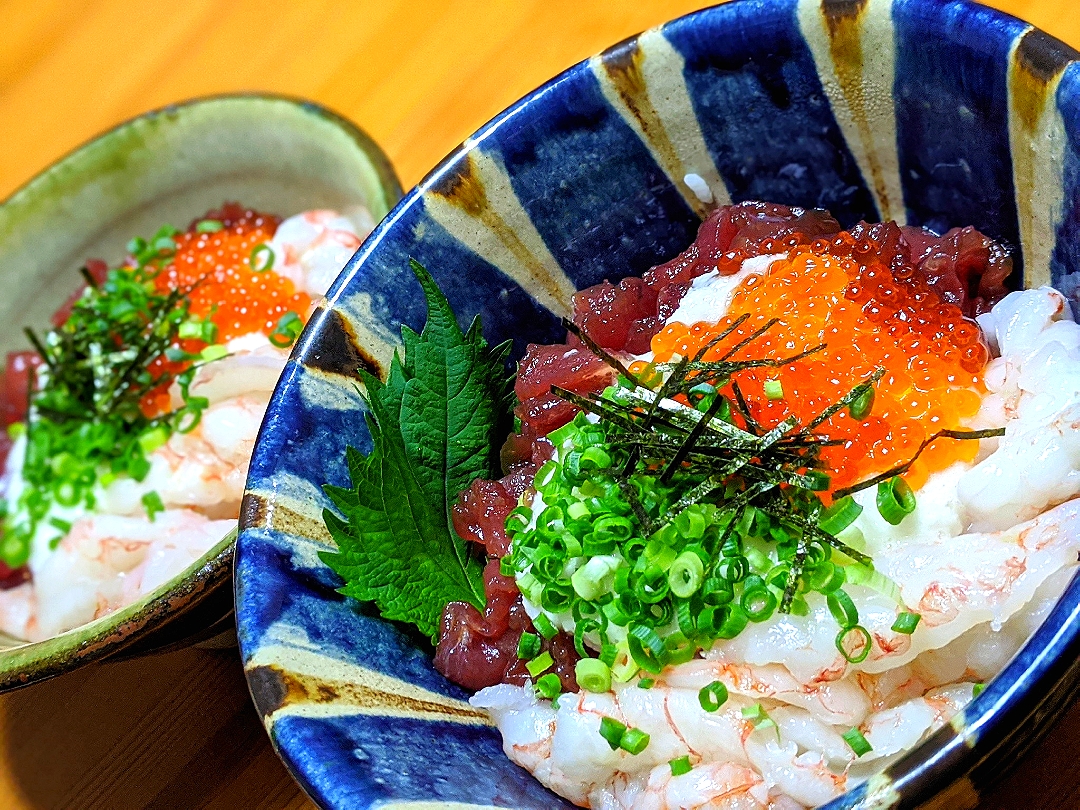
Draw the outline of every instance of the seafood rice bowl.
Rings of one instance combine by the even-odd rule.
[[[351,488],[327,488],[336,508],[325,519],[339,550],[320,556],[346,580],[340,591],[438,638],[434,664],[497,722],[507,756],[575,805],[594,808],[817,807],[864,781],[950,721],[1011,658],[1054,604],[1075,571],[1080,543],[1080,332],[1065,296],[1050,287],[1008,293],[1008,250],[968,226],[940,234],[890,223],[842,228],[828,213],[756,202],[717,207],[686,252],[635,277],[577,292],[566,343],[529,346],[513,380],[514,428],[504,443],[500,429],[508,382],[499,377],[504,348],[486,346],[474,327],[463,335],[426,271],[415,268],[429,296],[428,324],[420,335],[409,332],[385,382],[363,374],[375,447],[350,456]],[[436,499],[418,504],[434,476]]]
[[[136,602],[183,572],[235,528],[252,448],[269,399],[297,333],[332,280],[375,223],[360,205],[344,216],[329,210],[311,210],[284,220],[231,203],[196,220],[184,232],[167,226],[149,239],[133,238],[119,268],[91,259],[82,270],[81,284],[54,315],[49,332],[30,331],[33,347],[9,353],[0,382],[0,465],[0,514],[0,632],[14,639],[36,641],[50,638]]]
[[[236,560],[237,633],[253,696],[281,756],[312,798],[327,808],[415,801],[521,807],[891,807],[969,799],[996,781],[1076,693],[1077,506],[1076,145],[1076,54],[1030,26],[962,1],[823,3],[729,2],[660,26],[572,68],[491,121],[407,196],[353,257],[304,335],[271,402],[249,476]]]

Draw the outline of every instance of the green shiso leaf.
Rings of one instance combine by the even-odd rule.
[[[323,518],[338,547],[338,553],[322,552],[321,558],[346,581],[340,592],[360,601],[374,603],[385,618],[410,623],[435,641],[443,606],[452,601],[465,601],[483,610],[483,560],[454,532],[450,511],[459,494],[479,477],[498,478],[499,444],[511,425],[512,379],[504,367],[510,343],[490,348],[480,334],[479,319],[474,320],[467,333],[462,333],[448,302],[426,270],[413,260],[410,264],[424,290],[428,308],[427,322],[420,335],[403,326],[404,357],[395,354],[385,383],[362,371],[373,451],[366,456],[350,447],[347,456],[352,487],[325,487],[341,517],[326,509]]]

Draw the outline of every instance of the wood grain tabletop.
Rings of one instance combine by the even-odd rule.
[[[229,91],[265,90],[312,98],[356,121],[384,147],[407,188],[476,128],[518,97],[570,65],[629,35],[706,4],[689,0],[251,0],[144,0],[0,0],[0,199],[58,157],[106,128],[148,109],[195,96]],[[277,759],[250,703],[236,649],[193,649],[134,660],[103,663],[0,698],[0,810],[27,810],[43,808],[280,810],[312,807]],[[1080,808],[1080,705],[1066,714],[1054,730],[981,806],[987,810]],[[1073,0],[992,0],[989,4],[1024,18],[1074,46],[1080,46],[1080,19]]]

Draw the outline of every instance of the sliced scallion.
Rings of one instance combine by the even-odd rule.
[[[627,728],[623,733],[619,743],[619,747],[631,754],[636,756],[644,751],[650,743],[650,735],[636,728]]]
[[[520,636],[517,651],[517,658],[527,660],[535,658],[539,654],[541,647],[541,642],[538,636],[524,631]]]
[[[712,713],[717,711],[728,699],[728,691],[725,684],[719,681],[714,681],[701,689],[698,694],[699,703],[704,711]]]
[[[581,658],[575,666],[575,674],[578,685],[586,691],[597,693],[607,692],[611,686],[611,671],[609,666],[599,659],[591,658]]]
[[[856,757],[861,757],[873,750],[872,747],[864,735],[860,732],[858,728],[853,728],[843,734],[842,737],[856,755]]]
[[[548,617],[544,613],[540,613],[532,620],[534,627],[543,638],[549,640],[555,636],[558,632],[554,625]]]
[[[916,506],[916,498],[909,485],[900,476],[896,476],[891,479],[879,483],[877,489],[876,502],[879,513],[885,521],[893,525],[899,525],[905,517],[913,512]]]
[[[910,635],[914,632],[921,619],[921,614],[910,612],[902,612],[897,617],[891,628],[894,632]]]
[[[840,630],[836,638],[835,644],[839,652],[849,663],[856,664],[860,663],[867,658],[872,648],[872,641],[869,633],[862,625],[857,624]]]
[[[557,674],[553,673],[549,673],[539,678],[535,684],[535,690],[539,696],[552,700],[558,697],[561,692],[561,683]]]
[[[526,668],[530,676],[535,678],[553,666],[554,661],[549,652],[546,651],[526,663]]]
[[[668,761],[672,776],[679,776],[688,773],[693,769],[689,759],[689,755]]]
[[[599,733],[607,742],[612,750],[617,750],[620,746],[623,735],[626,730],[626,725],[610,717],[604,716],[601,720],[599,728]]]

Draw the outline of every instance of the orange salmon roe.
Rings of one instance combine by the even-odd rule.
[[[785,359],[824,343],[825,350],[780,366],[741,370],[735,376],[755,420],[770,428],[793,414],[803,426],[881,367],[886,372],[876,386],[873,407],[867,418],[857,423],[845,408],[817,428],[815,434],[844,441],[843,445],[823,447],[820,455],[835,491],[909,461],[926,437],[943,428],[957,428],[980,409],[984,389],[981,374],[989,356],[978,326],[957,307],[943,302],[924,282],[915,280],[910,266],[898,262],[894,271],[876,258],[874,243],[858,242],[845,232],[832,240],[819,240],[792,248],[787,259],[776,260],[765,273],[749,275],[735,290],[728,313],[717,323],[670,323],[651,340],[656,363],[693,355],[745,313],[750,316],[734,332],[705,354],[703,360],[718,360],[774,317],[778,323],[733,354],[730,360]],[[930,444],[904,477],[913,488],[919,488],[930,474],[960,460],[973,460],[979,442],[941,438]],[[783,397],[770,400],[764,393],[765,382],[779,380]]]
[[[270,271],[257,272],[251,267],[252,250],[273,238],[279,223],[278,218],[229,204],[220,212],[211,212],[206,218],[223,220],[224,228],[213,233],[198,233],[194,227],[174,237],[176,249],[173,261],[158,274],[155,281],[159,291],[164,292],[179,288],[189,289],[190,312],[193,317],[211,320],[217,327],[217,342],[222,344],[242,335],[258,332],[268,335],[273,332],[282,316],[291,311],[306,319],[311,305],[310,295],[298,290],[290,279]],[[142,402],[143,411],[151,415],[168,411],[170,402],[167,390],[159,390],[148,395]],[[183,367],[160,358],[150,365],[150,371],[155,374],[168,367],[177,372]],[[180,345],[185,351],[196,353],[207,345],[200,340],[183,340]]]
[[[177,248],[173,262],[157,278],[157,287],[162,291],[183,287],[194,287],[190,294],[192,316],[211,319],[218,328],[217,342],[222,343],[245,334],[260,331],[267,335],[273,331],[281,317],[291,310],[305,319],[312,300],[307,294],[296,290],[291,280],[272,272],[255,272],[251,267],[251,253],[258,245],[269,241],[276,231],[278,219],[251,211],[245,211],[242,216],[229,222],[225,228],[213,233],[186,232],[175,237]]]

